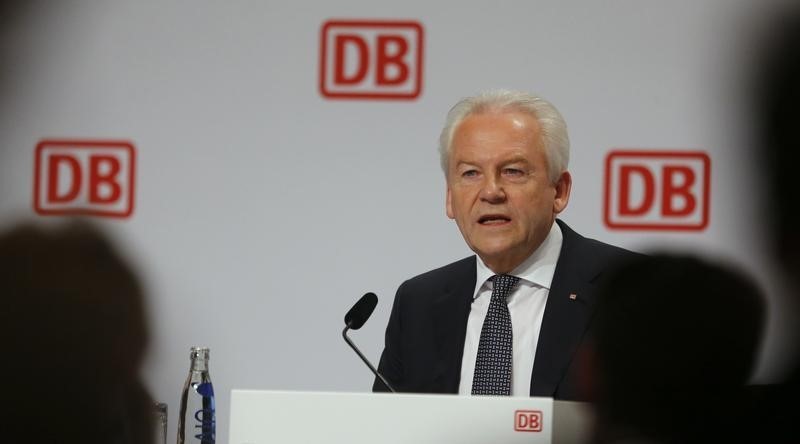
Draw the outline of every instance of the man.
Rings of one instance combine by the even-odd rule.
[[[800,317],[800,255],[800,235],[797,229],[800,220],[797,210],[800,199],[796,176],[796,167],[799,159],[800,137],[796,129],[800,114],[797,104],[800,98],[800,5],[788,4],[773,9],[769,18],[768,34],[760,36],[758,58],[751,63],[755,69],[753,97],[756,143],[753,148],[760,156],[765,168],[763,172],[767,184],[766,193],[772,204],[771,224],[765,229],[771,236],[773,253],[786,281],[787,297],[782,303],[784,309],[793,310],[794,320]],[[800,325],[795,321],[793,330],[787,333],[788,345],[782,353],[779,367],[783,373],[780,383],[753,386],[756,400],[753,419],[762,442],[787,443],[797,441],[797,425],[800,421],[800,363]]]
[[[462,100],[451,109],[440,138],[441,160],[447,183],[446,209],[448,217],[455,220],[467,244],[477,254],[411,279],[399,287],[386,332],[386,343],[378,369],[397,390],[406,392],[549,396],[559,399],[580,399],[576,382],[576,351],[586,331],[594,309],[594,288],[605,267],[633,253],[578,235],[555,217],[567,207],[572,183],[568,170],[569,146],[565,123],[557,110],[545,100],[526,93],[497,90]],[[379,391],[387,389],[377,379],[372,389]]]

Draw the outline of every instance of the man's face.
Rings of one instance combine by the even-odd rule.
[[[545,239],[557,214],[567,206],[571,184],[570,174],[564,171],[555,184],[549,180],[547,159],[542,143],[539,125],[535,118],[529,114],[517,110],[473,115],[464,119],[453,134],[448,168],[446,209],[448,217],[455,220],[467,243],[495,273],[508,273],[527,258]]]

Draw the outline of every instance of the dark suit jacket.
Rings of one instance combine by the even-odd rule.
[[[476,283],[476,257],[472,256],[405,281],[398,289],[386,331],[385,348],[380,359],[379,370],[398,391],[421,393],[458,393],[463,352],[467,323]],[[636,254],[629,251],[580,236],[561,221],[557,220],[563,234],[563,244],[547,300],[534,363],[530,395],[572,400],[579,399],[574,356],[588,328],[595,306],[595,289],[603,272],[615,263]],[[386,387],[377,378],[373,386],[373,391],[386,391]]]

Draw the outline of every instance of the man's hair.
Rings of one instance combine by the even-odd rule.
[[[451,108],[447,115],[446,121],[440,136],[439,148],[441,165],[446,177],[448,173],[451,145],[454,132],[464,119],[471,115],[517,111],[528,113],[534,117],[539,123],[542,141],[548,165],[548,175],[551,182],[555,183],[562,172],[566,171],[569,160],[569,141],[566,124],[560,113],[551,103],[540,97],[526,92],[505,90],[500,89],[482,92],[475,96],[462,99]]]

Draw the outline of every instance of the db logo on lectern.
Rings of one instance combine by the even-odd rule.
[[[537,410],[517,410],[515,413],[515,424],[514,431],[537,432],[542,432],[542,412]]]
[[[43,215],[90,215],[125,218],[132,214],[134,205],[135,151],[131,143],[123,141],[65,140],[43,140],[36,146],[35,157],[34,208],[37,213]]]
[[[324,23],[321,30],[320,57],[320,91],[323,96],[330,98],[353,99],[413,99],[419,96],[422,88],[423,58],[423,29],[420,23],[412,21],[384,21],[380,20],[364,21],[332,20]]]
[[[709,223],[710,187],[710,158],[706,153],[691,151],[620,151],[611,151],[606,158],[604,219],[607,226],[614,229],[677,230],[699,231],[705,229]]]

